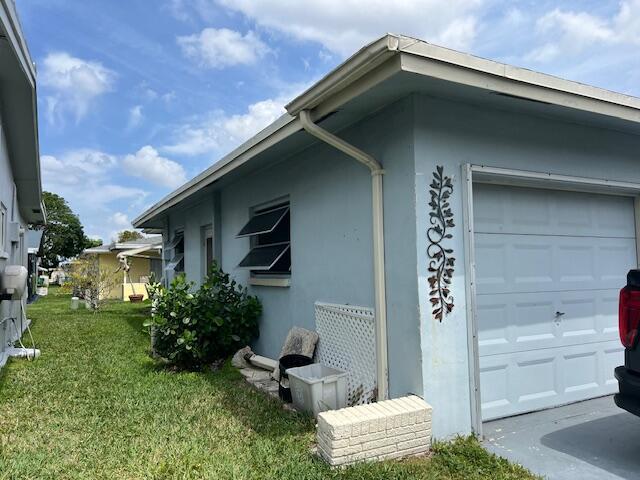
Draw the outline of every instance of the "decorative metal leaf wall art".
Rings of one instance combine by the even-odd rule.
[[[427,251],[430,260],[428,270],[430,274],[428,281],[430,289],[430,300],[434,317],[441,322],[446,314],[450,313],[454,307],[454,300],[451,294],[451,284],[454,271],[455,260],[452,248],[444,248],[441,242],[452,238],[452,234],[447,231],[455,226],[450,205],[450,198],[453,191],[452,179],[443,173],[443,166],[437,166],[430,187],[430,203],[431,210],[429,214],[430,226],[427,231],[428,244]]]

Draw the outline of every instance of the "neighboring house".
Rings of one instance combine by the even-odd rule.
[[[0,275],[7,265],[27,265],[27,246],[25,235],[29,224],[42,224],[45,220],[41,188],[35,89],[36,85],[35,70],[24,39],[13,1],[9,0],[0,0]],[[6,362],[5,348],[19,335],[9,317],[17,317],[18,330],[22,328],[20,302],[3,300],[0,304],[0,366]]]
[[[96,256],[100,267],[113,272],[118,272],[122,279],[108,294],[107,298],[129,301],[129,295],[134,293],[143,295],[146,300],[147,296],[146,286],[152,275],[159,281],[162,277],[162,236],[157,235],[126,242],[114,242],[110,244],[86,249],[82,253],[82,255]],[[122,253],[127,254],[129,268],[129,278],[126,278],[118,257]]]
[[[617,293],[629,268],[637,266],[636,242],[640,201],[640,99],[459,53],[404,36],[387,35],[365,47],[286,106],[288,113],[224,158],[137,217],[134,226],[164,233],[167,273],[185,272],[188,279],[200,282],[212,257],[262,300],[264,308],[255,351],[276,358],[288,331],[294,325],[314,329],[314,301],[375,307],[379,397],[394,397],[417,392],[433,405],[433,432],[436,438],[481,431],[483,420],[545,408],[614,392],[613,367],[623,361],[617,334]]]

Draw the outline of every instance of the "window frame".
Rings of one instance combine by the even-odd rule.
[[[239,233],[237,238],[249,238],[250,242],[250,246],[249,250],[239,263],[237,268],[249,270],[249,283],[253,285],[268,286],[281,286],[286,287],[290,286],[290,281],[292,272],[291,259],[288,263],[288,271],[271,271],[281,260],[284,255],[291,255],[291,205],[288,197],[285,197],[250,208],[250,217],[243,227],[240,231],[241,232],[248,226],[253,218],[257,215],[268,213],[276,210],[283,209],[283,214],[277,220],[272,227],[260,233],[256,233],[249,235]],[[277,256],[269,267],[239,266],[257,248],[275,246],[277,245],[286,245],[286,248]],[[267,243],[262,243],[260,238],[268,235],[272,235],[288,216],[288,234],[286,240],[278,241],[271,241]]]
[[[213,225],[207,225],[202,227],[201,228],[201,250],[202,258],[201,256],[202,264],[202,278],[204,279],[208,274],[211,266],[215,260],[214,245],[214,240]],[[208,244],[209,240],[211,243],[211,247],[209,252]]]
[[[175,230],[173,238],[167,247],[172,253],[172,257],[167,263],[164,270],[173,272],[174,276],[185,273],[185,264],[184,260],[185,252],[185,246],[184,230]],[[182,244],[181,251],[177,252],[179,244]],[[182,269],[176,269],[180,264],[182,262]]]

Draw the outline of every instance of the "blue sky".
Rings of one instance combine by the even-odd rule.
[[[63,195],[79,215],[88,235],[108,241],[146,208],[284,113],[284,104],[367,42],[389,32],[408,34],[436,44],[640,97],[640,0],[590,1],[405,0],[393,3],[376,0],[132,0],[17,0],[18,10],[38,72],[38,103],[44,188]]]

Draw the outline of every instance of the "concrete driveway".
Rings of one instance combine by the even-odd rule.
[[[551,480],[587,480],[640,479],[640,418],[615,407],[612,396],[608,396],[557,408],[484,423],[484,445],[486,449],[500,456],[521,464],[533,472]]]

